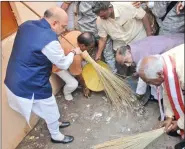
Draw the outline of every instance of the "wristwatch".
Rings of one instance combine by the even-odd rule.
[[[75,54],[73,55],[76,55],[76,53],[73,49],[71,52]]]

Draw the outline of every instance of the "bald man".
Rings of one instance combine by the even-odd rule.
[[[8,100],[10,107],[21,114],[26,120],[29,125],[29,123],[31,112],[33,112],[40,117],[44,119],[51,135],[51,141],[55,143],[64,143],[64,144],[72,142],[75,139],[71,136],[63,135],[59,130],[59,128],[63,128],[68,126],[71,124],[68,122],[59,122],[60,115],[56,101],[55,97],[52,93],[52,88],[49,79],[51,74],[52,68],[52,63],[56,65],[59,69],[67,70],[73,61],[74,55],[82,53],[79,48],[73,49],[71,51],[66,57],[62,48],[58,40],[58,36],[63,32],[64,32],[67,25],[68,19],[67,15],[64,10],[63,10],[58,7],[54,7],[45,11],[44,16],[41,20],[26,21],[26,22],[20,25],[16,35],[11,55],[9,61],[6,74],[5,83],[7,91]]]
[[[183,94],[184,88],[184,44],[182,44],[161,55],[154,55],[143,58],[139,63],[137,69],[137,73],[138,71],[139,75],[146,83],[158,86],[162,85],[163,87],[163,98],[165,113],[167,118],[166,119],[164,123],[165,129],[166,132],[170,135],[176,135],[176,131],[183,139],[184,137],[184,116],[185,112],[184,103],[184,98]],[[176,145],[174,149],[181,149],[185,146],[185,142]]]

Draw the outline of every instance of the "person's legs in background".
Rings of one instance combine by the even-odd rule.
[[[117,73],[116,63],[115,56],[113,49],[112,40],[111,41],[110,37],[108,37],[105,49],[104,48],[103,54],[105,61],[109,66],[111,69],[113,73]]]

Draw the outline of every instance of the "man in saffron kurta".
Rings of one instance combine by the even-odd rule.
[[[163,94],[165,113],[167,118],[164,122],[165,130],[167,133],[172,134],[172,132],[177,132],[183,139],[184,137],[184,115],[185,111],[184,106],[184,98],[183,94],[184,86],[184,44],[182,44],[161,55],[155,55],[147,57],[146,57],[139,62],[137,69],[138,72],[140,77],[147,83],[152,84],[158,86],[162,84],[163,88]],[[177,146],[176,144],[176,149],[180,149],[178,144]],[[185,142],[182,142],[181,145],[185,146]]]
[[[5,84],[7,88],[7,92],[8,100],[10,107],[21,114],[26,120],[29,125],[29,123],[31,112],[33,112],[37,115],[45,120],[48,128],[51,135],[51,141],[55,143],[64,143],[64,144],[72,142],[75,139],[71,136],[63,135],[59,130],[59,128],[63,128],[68,126],[71,124],[68,122],[64,122],[60,123],[59,120],[60,115],[56,101],[55,96],[52,95],[52,89],[49,80],[51,74],[52,68],[52,63],[56,65],[61,69],[68,69],[73,61],[74,55],[82,53],[79,48],[73,49],[65,56],[60,44],[58,40],[58,36],[64,31],[67,25],[68,19],[67,15],[63,10],[58,7],[54,7],[45,11],[44,16],[41,20],[33,20],[27,21],[20,25],[16,35],[11,55],[8,63],[5,81]]]

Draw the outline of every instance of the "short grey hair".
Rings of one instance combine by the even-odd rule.
[[[53,14],[50,10],[46,10],[44,13],[44,17],[46,18],[50,18],[54,15]]]
[[[124,46],[122,46],[117,49],[119,53],[117,54],[124,56],[125,56],[126,52],[126,51],[130,49],[130,46],[128,45]]]
[[[141,65],[142,61],[144,60],[142,59],[138,62],[136,70],[137,72],[142,71],[144,71],[145,76],[149,79],[154,79],[158,78],[158,77],[157,73],[161,71],[163,71],[163,59],[161,55],[153,55],[148,57],[152,58],[152,60],[148,63],[144,65]]]

